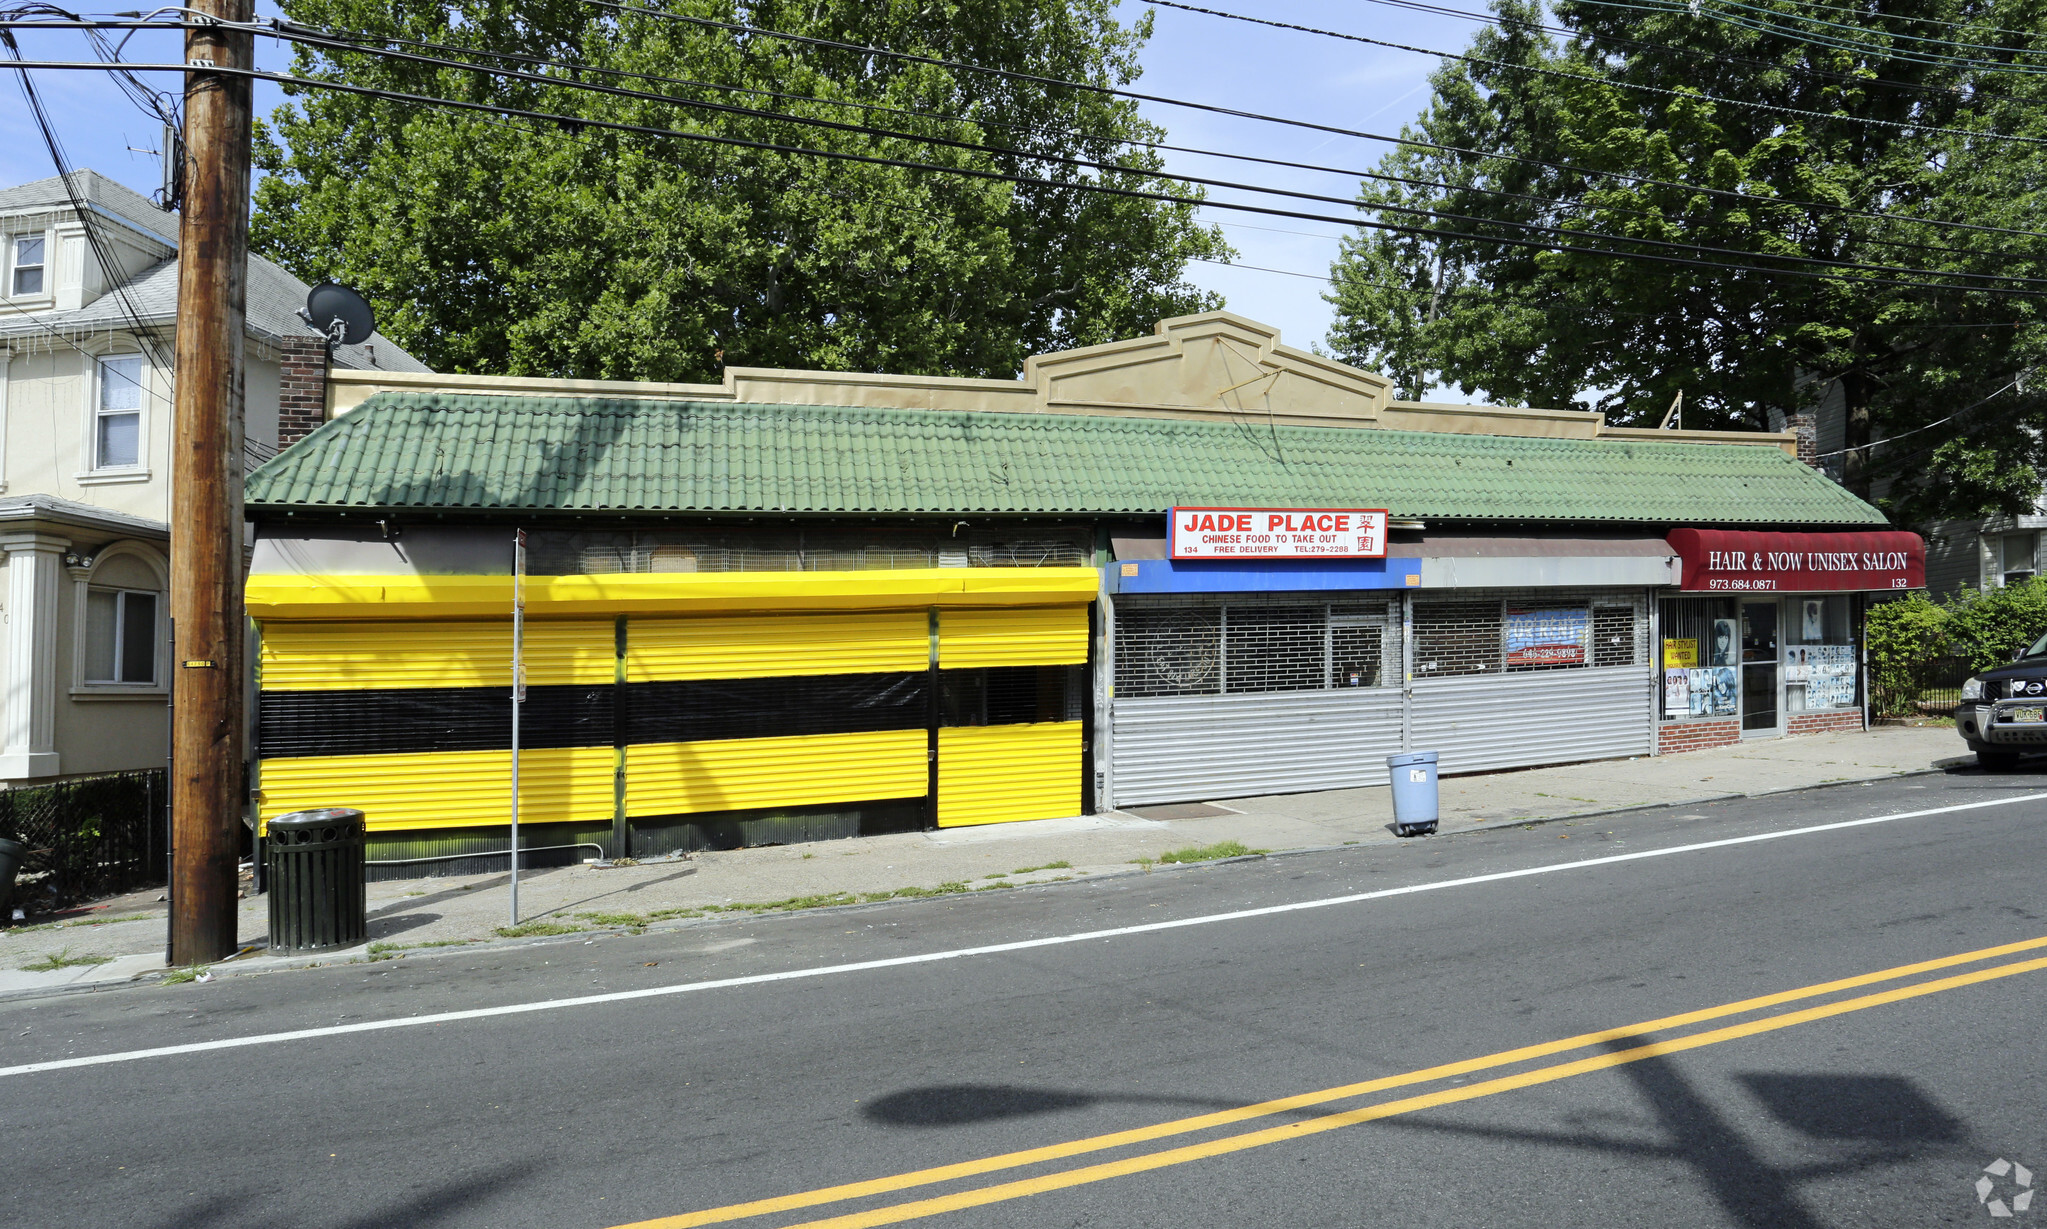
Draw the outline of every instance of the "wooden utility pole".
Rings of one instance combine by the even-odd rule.
[[[242,451],[247,253],[251,142],[251,81],[208,68],[253,68],[253,37],[203,25],[204,15],[245,24],[253,19],[253,0],[196,0],[187,13],[203,23],[187,31],[183,208],[180,232],[171,514],[171,602],[176,631],[171,802],[174,829],[169,948],[172,963],[184,965],[222,959],[236,948],[237,858],[243,796],[243,570]]]

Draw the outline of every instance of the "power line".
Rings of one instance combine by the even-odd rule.
[[[1788,64],[1741,55],[1724,50],[1708,53],[1668,43],[1624,37],[1606,31],[1593,36],[1578,28],[1524,21],[1412,0],[1368,0],[1381,5],[1466,19],[1506,29],[1521,29],[1573,38],[1592,38],[1603,44],[1666,52],[1689,58],[1705,58],[1720,62],[1754,67],[1770,71],[1794,71],[1802,75],[1864,87],[1879,86],[1891,89],[1946,96],[1953,91],[1943,86],[1851,74],[1824,69],[1807,62]],[[1972,90],[1973,97],[2016,102],[2025,101],[2009,95]],[[1691,12],[1688,7],[1652,10],[1674,14]],[[1651,11],[1632,5],[1611,3],[1607,6]],[[1602,0],[1582,0],[1586,3],[1602,3]],[[1813,5],[1822,8],[1834,8],[1827,5]],[[1922,22],[1934,19],[1913,18]]]
[[[1515,153],[1442,144],[1408,136],[1396,136],[1099,85],[1018,72],[872,46],[791,34],[762,27],[672,13],[606,0],[582,0],[590,6],[788,41],[943,67],[1251,120],[1324,133],[1479,158],[1490,158],[1590,177],[1611,179],[1772,206],[1790,205],[1882,220],[1911,222],[1945,228],[2039,238],[2033,231],[1862,210],[1831,202],[1764,196],[1626,172],[1588,168]]]
[[[1184,174],[1170,174],[1095,160],[875,127],[593,83],[572,81],[519,70],[494,68],[405,51],[373,50],[279,23],[280,36],[296,42],[398,60],[479,73],[503,79],[649,101],[879,137],[904,140],[1103,172],[1118,172],[1222,188],[1475,225],[1505,226],[1526,234],[1587,235],[1633,245],[1679,251],[1749,257],[1757,255],[1741,249],[1549,225],[1534,222],[1488,218],[1414,206],[1341,197]],[[2047,285],[2047,278],[1953,270],[1934,271],[1901,266],[1800,255],[1781,259],[1848,270]],[[1349,171],[1242,156],[1254,161],[1344,174]],[[1560,201],[1512,194],[1554,208]],[[1953,253],[1957,249],[1911,244]]]
[[[319,29],[295,23],[272,22],[273,31],[304,45],[406,59],[447,67],[466,67],[503,76],[517,76],[477,66],[362,47],[360,42],[381,42],[466,55],[477,55],[576,72],[586,72],[695,88],[716,89],[792,102],[804,102],[982,127],[991,126],[981,121],[904,108],[741,87],[603,68],[576,61],[564,61],[409,39]],[[1500,189],[1460,185],[1354,168],[1339,167],[1064,129],[1061,134],[1131,146],[1448,191],[1462,191],[1526,202],[1549,208],[1570,208],[1571,202]],[[1877,236],[1862,236],[1862,241],[1885,247],[1979,257],[1980,251]],[[721,105],[632,91],[625,96],[712,108]],[[1608,204],[1607,210],[1666,222],[1671,220],[1656,211]],[[583,83],[537,74],[516,78],[569,88],[584,88]],[[774,112],[743,110],[742,114],[811,123],[807,118]],[[1049,155],[979,145],[1018,157],[1041,158]],[[1049,136],[1053,132],[999,124],[994,127]],[[891,133],[876,129],[876,133],[920,140],[934,139],[917,134]],[[1187,176],[1169,176],[1191,182],[1216,183]],[[1520,225],[1524,223],[1484,219],[1495,224]],[[1337,198],[1314,196],[1317,200],[1333,201]],[[1438,215],[1461,219],[1469,215]]]
[[[1993,45],[1970,43],[1891,31],[1871,31],[1866,28],[1799,15],[1791,15],[1802,21],[1843,31],[1968,50],[1999,52],[2012,55],[2041,55],[2039,51],[2021,48],[2001,48]],[[1738,10],[1744,10],[1773,17],[1786,16],[1737,0],[1719,0],[1720,4]],[[1799,37],[1789,28],[1772,21],[1759,21],[1759,25],[1799,41],[1817,42],[1812,39]],[[1717,10],[1702,3],[1697,15],[1717,20],[1727,20]],[[1876,50],[1844,42],[1818,44],[1848,49]],[[1966,57],[1944,57],[1952,61],[1994,66],[1994,62],[1973,61]],[[2041,72],[2040,66],[2029,66],[2028,73]]]
[[[1817,454],[1814,459],[1822,459],[1854,452],[1866,452],[1880,445],[1924,431],[1951,421],[1976,409],[2017,386],[2023,377],[2015,378],[1994,392],[1974,403],[1944,417],[1886,438],[1865,444]]]
[[[1172,0],[1142,0],[1147,4],[1258,25],[1295,31],[1506,70],[1554,77],[1598,85],[1642,91],[1668,97],[1751,108],[1773,113],[1821,120],[1832,123],[1857,123],[1905,131],[1988,139],[2047,146],[2047,138],[1954,128],[1808,110],[1755,100],[1737,99],[1622,80],[1596,77],[1543,66],[1523,65],[1476,56],[1433,50],[1364,36],[1201,7]],[[598,3],[602,0],[584,0],[588,3]]]
[[[1589,247],[1439,230],[1229,201],[1220,201],[1083,181],[1057,181],[1003,172],[799,146],[633,124],[484,103],[436,97],[248,69],[216,70],[297,87],[334,91],[424,105],[534,119],[557,125],[571,125],[872,165],[880,165],[1060,190],[1086,192],[1410,234],[1439,241],[1457,240],[1542,251],[1565,252],[1614,259],[1634,259],[1730,272],[1844,281],[1859,286],[1889,286],[1925,290],[1947,290],[2027,298],[2047,297],[2038,291],[1921,283],[1881,278],[1842,278],[1839,274]],[[181,65],[136,65],[137,70],[185,71]],[[45,62],[31,67],[86,67],[96,66]],[[1165,174],[1143,173],[1145,178],[1170,179]],[[1609,236],[1571,231],[1595,239]]]
[[[27,68],[18,67],[19,86],[28,104],[32,119],[42,138],[67,199],[79,220],[83,236],[102,269],[110,276],[121,267],[111,251],[102,225],[80,196],[60,140]],[[128,293],[125,284],[116,282],[113,292],[140,345],[149,355],[153,364],[160,367],[170,365]],[[0,27],[0,40],[17,66],[23,63],[20,49],[11,30]],[[103,63],[100,68],[116,71]]]
[[[1395,136],[1173,98],[935,58],[873,46],[788,34],[770,29],[664,12],[600,0],[583,0],[590,5],[814,45],[859,52],[866,55],[937,65],[978,73],[1171,106],[1336,135],[1475,158],[1490,159],[1543,168],[1569,174],[1668,189],[1765,206],[1809,209],[1846,216],[1978,233],[2012,235],[2032,239],[2040,237],[2034,231],[1868,210],[1826,201],[1760,195],[1654,177],[1638,173],[1590,168],[1510,152],[1442,144],[1408,136]],[[1431,181],[1344,170],[1336,172],[1427,186],[1444,186]],[[1128,140],[1129,144],[1196,153],[1207,152],[1189,148]],[[271,25],[256,23],[241,28],[278,37],[281,33]],[[105,25],[126,28],[147,23],[110,21]],[[1251,155],[1215,154],[1217,156],[1256,161]],[[682,79],[657,78],[644,74],[622,74],[681,83]],[[1505,195],[1498,190],[1473,187],[1465,190]],[[688,83],[718,89],[737,89],[710,83]],[[1872,240],[1891,246],[1908,246],[1902,241]],[[1563,204],[1550,198],[1531,198],[1550,205]],[[180,28],[177,23],[160,23],[160,28]],[[549,78],[549,84],[573,84]],[[496,55],[492,52],[470,51],[474,54]],[[566,67],[576,67],[572,62],[561,62]],[[82,67],[51,64],[47,67]],[[621,71],[592,69],[601,72]]]
[[[1009,173],[671,129],[389,90],[252,69],[217,66],[211,71],[302,88],[341,92],[427,106],[521,117],[559,125],[570,125],[870,165],[877,165],[1058,190],[1092,193],[1403,233],[1437,241],[1457,240],[1544,252],[1560,252],[1614,259],[1631,259],[1736,273],[1843,282],[1860,287],[1877,286],[2029,298],[2047,297],[2047,293],[2022,289],[1906,281],[1880,277],[1846,278],[1836,273],[1758,265],[1484,235],[1335,216],[1083,181],[1060,181]],[[41,69],[104,69],[104,65],[61,61],[20,62],[19,67]],[[131,71],[186,72],[182,64],[131,64]],[[1652,242],[1590,232],[1562,231],[1566,234],[1631,242]],[[1163,173],[1127,171],[1148,179],[1172,179]],[[1772,259],[1765,253],[1735,253],[1753,259]]]

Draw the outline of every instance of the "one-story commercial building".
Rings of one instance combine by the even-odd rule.
[[[262,817],[317,804],[362,806],[385,859],[501,852],[511,807],[514,539],[526,541],[519,783],[523,844],[627,853],[1067,816],[1133,805],[1384,783],[1387,754],[1436,749],[1447,773],[1639,755],[1864,724],[1860,619],[1867,594],[1923,585],[1923,547],[1799,459],[1796,435],[1626,430],[1580,412],[1400,403],[1383,378],[1281,344],[1275,330],[1223,312],[1161,322],[1154,336],[1031,359],[1018,382],[729,369],[719,386],[335,372],[328,422],[250,476],[247,501],[258,535],[247,595],[259,646],[256,785]]]

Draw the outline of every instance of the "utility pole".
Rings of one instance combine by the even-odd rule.
[[[205,25],[206,16],[246,24],[253,19],[253,0],[194,0],[186,41],[184,191],[179,250],[171,522],[172,612],[176,629],[171,805],[174,831],[169,952],[174,965],[220,960],[235,951],[238,830],[244,794],[242,430],[251,122],[251,79],[207,71],[212,68],[254,68],[252,36]]]

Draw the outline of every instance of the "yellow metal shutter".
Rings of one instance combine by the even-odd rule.
[[[1089,638],[1088,606],[1082,605],[975,609],[946,609],[939,611],[939,664],[942,669],[1007,666],[1076,664],[1087,662]]]
[[[937,732],[938,780],[937,825],[947,827],[1062,817],[1078,814],[1083,804],[1084,724],[1078,719],[947,726]],[[1063,606],[939,610],[938,657],[942,680],[960,675],[1012,676],[1036,668],[1074,666],[1088,661],[1090,630],[1088,606]]]
[[[930,655],[929,611],[919,610],[776,613],[628,619],[624,673],[628,712],[648,714],[630,719],[625,765],[627,816],[641,818],[919,798],[928,793],[928,704],[922,699],[894,709],[884,723],[899,727],[847,729],[854,706],[874,692],[923,697]],[[705,728],[703,700],[693,692],[733,706],[723,728]],[[686,737],[647,738],[669,716],[690,730]]]
[[[372,832],[503,825],[510,819],[510,740],[511,624],[503,621],[264,622],[260,630],[260,703],[289,709],[294,724],[289,755],[259,741],[261,818],[321,805],[362,808]],[[522,822],[610,823],[615,812],[615,753],[608,723],[590,732],[590,745],[527,747],[520,756]],[[616,678],[616,620],[529,620],[523,633],[527,682],[531,687],[603,689],[594,707],[608,712],[607,693]],[[363,736],[383,730],[382,744],[400,743],[402,726],[382,722],[407,707],[431,709],[439,703],[454,714],[446,730],[468,744],[461,750],[386,746],[362,752]],[[337,745],[331,755],[320,746],[330,725]]]

